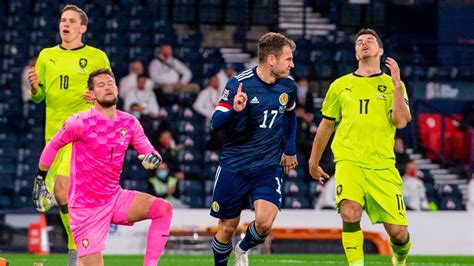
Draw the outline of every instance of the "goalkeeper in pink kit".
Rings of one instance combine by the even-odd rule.
[[[130,143],[138,151],[144,167],[148,169],[157,168],[162,160],[159,154],[150,143],[137,119],[128,113],[116,110],[117,97],[118,91],[113,74],[107,69],[100,69],[90,74],[87,87],[95,94],[96,100],[93,108],[70,117],[59,131],[43,150],[40,160],[38,174],[35,180],[33,195],[33,200],[39,200],[45,191],[44,178],[59,149],[69,143],[73,143],[68,197],[71,226],[79,257],[79,265],[104,265],[103,258],[101,253],[105,248],[105,241],[110,224],[131,225],[136,222],[148,219],[152,220],[148,233],[144,265],[157,265],[169,235],[172,212],[172,207],[169,202],[141,192],[122,189],[119,184],[119,180],[126,151]]]

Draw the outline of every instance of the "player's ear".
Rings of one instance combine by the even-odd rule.
[[[87,30],[87,26],[85,25],[81,25],[80,32],[82,34],[84,34]]]
[[[274,54],[269,54],[267,57],[267,62],[272,68],[275,65],[277,60]]]
[[[384,49],[383,48],[379,48],[379,53],[378,51],[380,57],[381,56],[384,54]]]

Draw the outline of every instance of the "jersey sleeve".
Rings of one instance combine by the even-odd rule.
[[[49,167],[53,162],[59,149],[69,143],[79,140],[82,134],[82,130],[83,126],[82,119],[77,115],[73,115],[64,123],[62,128],[60,129],[46,146],[43,151],[40,158],[40,163],[44,165]]]
[[[221,98],[216,109],[217,110],[223,111],[227,111],[233,108],[233,104],[235,95],[236,95],[239,84],[238,80],[234,78],[231,78],[227,83],[223,92],[222,93]],[[242,91],[246,92],[245,91],[245,88],[243,86]]]
[[[296,83],[292,78],[289,79],[290,82],[289,99],[286,111],[291,111],[295,109],[296,107],[296,101],[297,95],[296,97],[297,87]]]
[[[402,82],[401,82],[404,94],[404,99],[405,103],[408,107],[409,109],[409,100],[405,84]]]
[[[110,69],[111,71],[111,68],[109,60],[105,52],[101,51],[102,63],[102,68]]]
[[[35,66],[35,70],[37,74],[38,78],[39,87],[40,87],[36,94],[33,95],[30,90],[29,95],[30,93],[31,98],[34,103],[39,103],[45,99],[45,71],[46,55],[44,51],[41,51],[37,59]]]
[[[324,118],[331,120],[339,120],[340,116],[341,109],[338,92],[337,86],[333,83],[330,87],[327,93],[323,102],[321,112]]]
[[[236,78],[231,78],[227,83],[220,100],[212,116],[211,122],[211,126],[214,130],[219,128],[222,126],[234,116],[235,112],[233,108],[233,104],[234,98],[236,94],[239,83]],[[244,91],[244,88],[241,89]]]
[[[144,154],[152,153],[159,154],[154,148],[146,136],[144,132],[143,128],[137,119],[133,117],[134,121],[133,126],[133,133],[131,143],[135,149],[140,153],[138,154]]]

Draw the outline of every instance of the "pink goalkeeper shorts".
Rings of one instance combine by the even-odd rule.
[[[110,202],[103,206],[97,207],[69,207],[70,220],[73,237],[77,247],[78,256],[80,257],[97,253],[101,253],[105,248],[105,241],[108,233],[109,227],[112,224],[124,225],[131,226],[133,223],[128,222],[128,211],[137,191],[133,191],[120,189],[118,192]]]

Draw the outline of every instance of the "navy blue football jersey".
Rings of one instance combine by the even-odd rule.
[[[216,111],[226,112],[233,109],[233,101],[240,83],[242,83],[242,91],[246,93],[248,98],[245,109],[240,112],[236,112],[230,120],[222,126],[226,129],[227,135],[220,157],[220,163],[223,168],[236,171],[255,168],[264,166],[279,165],[283,149],[283,120],[284,112],[293,110],[295,107],[296,91],[296,84],[292,77],[277,80],[275,83],[271,84],[266,83],[260,79],[256,73],[256,68],[243,71],[228,81]]]

